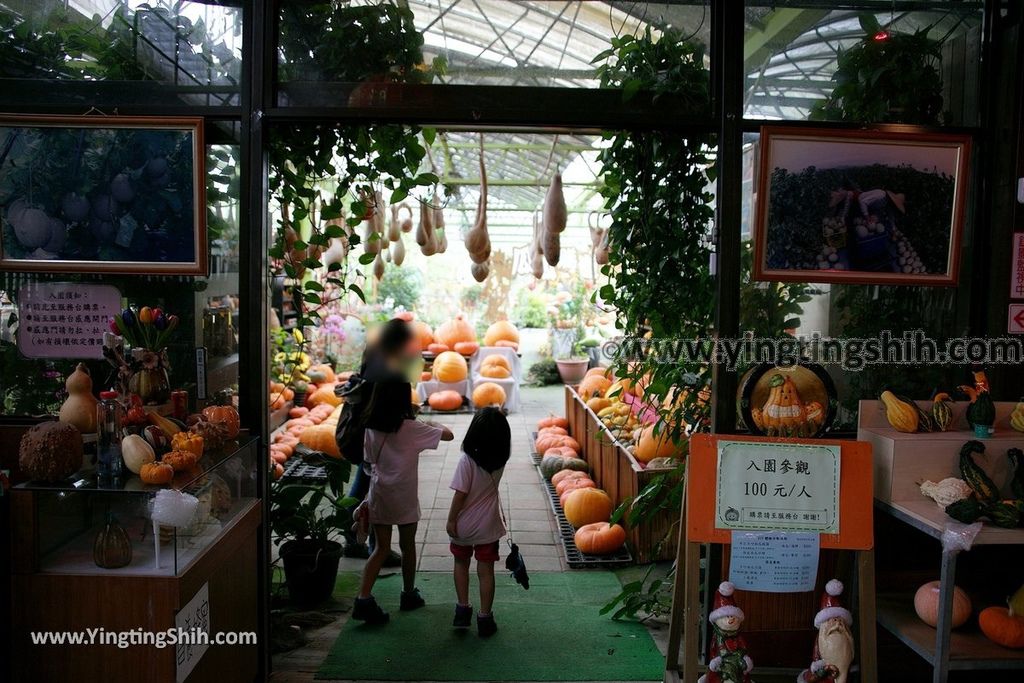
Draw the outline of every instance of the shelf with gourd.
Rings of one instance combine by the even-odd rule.
[[[312,450],[334,458],[341,458],[335,438],[335,429],[340,416],[342,400],[336,393],[336,388],[348,380],[351,373],[346,372],[338,373],[328,364],[312,365],[304,374],[308,379],[297,380],[291,387],[281,383],[271,383],[271,423],[272,429],[268,451],[272,478],[276,480],[282,476],[288,463],[296,454],[296,448],[301,444]]]

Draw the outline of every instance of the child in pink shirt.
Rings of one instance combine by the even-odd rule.
[[[510,456],[510,427],[503,413],[498,408],[484,408],[474,416],[462,445],[463,454],[459,461],[450,486],[455,491],[450,509],[447,525],[451,551],[454,557],[454,577],[457,599],[453,626],[462,629],[469,628],[473,611],[469,601],[469,571],[472,558],[476,557],[481,603],[477,618],[478,634],[488,638],[498,630],[492,611],[495,589],[494,564],[499,558],[499,541],[506,533],[500,506],[499,487],[504,467]]]

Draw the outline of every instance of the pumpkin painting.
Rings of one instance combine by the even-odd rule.
[[[499,341],[504,341],[513,343],[518,345],[520,338],[517,328],[511,323],[507,321],[497,321],[489,326],[486,331],[484,337],[484,346],[497,346]]]
[[[1006,607],[998,606],[992,606],[981,611],[978,618],[979,626],[982,632],[989,640],[1006,648],[1017,649],[1024,648],[1024,617],[1016,615]]]
[[[472,394],[472,402],[476,408],[483,408],[493,406],[502,407],[506,400],[506,393],[502,387],[492,382],[485,382],[474,387]]]
[[[575,528],[579,528],[591,523],[606,522],[614,511],[614,504],[608,494],[597,488],[576,488],[567,496],[564,506],[564,512],[567,520]]]
[[[435,379],[442,382],[449,383],[459,382],[465,380],[468,374],[468,366],[465,358],[461,355],[453,351],[446,351],[438,355],[433,362],[433,371]]]
[[[436,342],[447,345],[450,349],[454,349],[456,344],[463,342],[476,342],[476,336],[472,327],[461,314],[439,326],[434,333],[434,337]]]
[[[937,627],[941,585],[941,582],[936,580],[928,582],[919,587],[914,596],[914,609],[920,619],[933,628]],[[956,628],[966,623],[972,612],[971,600],[961,588],[954,586],[953,605],[951,628]]]
[[[435,410],[444,411],[452,411],[460,409],[463,402],[462,397],[458,392],[450,390],[445,390],[432,393],[427,400],[429,406]]]
[[[580,527],[575,533],[574,540],[577,547],[584,554],[601,556],[613,554],[622,547],[626,539],[625,529],[619,524],[611,525],[607,522],[597,522]]]

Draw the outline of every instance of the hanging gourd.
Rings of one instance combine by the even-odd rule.
[[[537,279],[542,279],[544,271],[544,264],[543,245],[540,222],[536,211],[533,216],[533,230],[534,236],[531,263],[531,268],[533,276]]]
[[[408,233],[412,231],[414,226],[413,215],[413,211],[407,203],[403,202],[398,205],[399,221],[399,228],[402,233]]]
[[[550,266],[557,266],[560,256],[560,233],[565,230],[567,222],[567,209],[563,192],[561,175],[557,172],[552,178],[544,201],[542,222],[544,255],[547,262]]]
[[[399,207],[393,204],[390,208],[390,220],[388,228],[388,242],[394,242],[400,238],[401,232],[399,222]]]
[[[486,262],[490,256],[491,250],[491,243],[487,227],[487,184],[483,138],[482,132],[479,138],[480,147],[479,152],[479,162],[481,183],[476,216],[473,225],[467,233],[464,240],[465,245],[473,262],[477,264]]]
[[[431,200],[432,206],[433,220],[432,222],[435,232],[436,253],[443,253],[447,250],[448,242],[446,235],[443,203],[435,192]]]
[[[403,264],[405,256],[405,249],[404,240],[400,233],[397,239],[392,242],[390,246],[391,260],[396,266],[400,266]]]
[[[92,393],[93,384],[88,369],[83,363],[79,363],[76,368],[68,377],[65,384],[68,396],[62,405],[59,412],[59,421],[75,426],[83,435],[96,433],[97,425],[97,400]]]
[[[421,252],[426,256],[431,256],[437,252],[437,246],[436,237],[433,224],[433,210],[426,201],[420,203],[420,222],[417,232],[416,239],[421,248]]]
[[[382,253],[378,252],[375,257],[373,269],[373,274],[377,280],[381,280],[384,274],[385,270],[385,263],[382,257]]]
[[[331,265],[336,263],[341,264],[345,262],[348,252],[348,239],[343,237],[341,238],[331,238],[329,247],[324,254],[323,260],[324,267],[329,269]]]
[[[489,266],[487,262],[482,263],[475,263],[471,264],[471,272],[472,276],[476,282],[481,283],[486,279],[489,273]]]

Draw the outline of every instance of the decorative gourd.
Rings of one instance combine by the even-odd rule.
[[[160,428],[167,436],[171,437],[182,430],[180,426],[172,420],[160,415],[155,411],[146,412],[146,418],[154,425]]]
[[[578,388],[578,392],[581,398],[585,401],[596,396],[602,396],[608,390],[612,383],[607,378],[600,375],[591,375],[584,378],[580,383]]]
[[[163,431],[163,430],[154,425],[146,425],[142,431],[142,435],[146,440],[154,449],[157,454],[165,452],[171,448],[171,441]]]
[[[478,374],[483,377],[501,379],[506,379],[511,376],[511,372],[506,368],[498,364],[482,365]]]
[[[997,501],[986,505],[984,509],[984,515],[995,525],[1004,528],[1012,529],[1020,526],[1022,518],[1024,514],[1024,501],[1012,500]]]
[[[299,442],[312,450],[323,453],[333,458],[341,458],[341,454],[335,436],[335,426],[325,423],[305,428],[299,436]]]
[[[567,520],[575,529],[596,522],[606,522],[614,510],[614,504],[608,494],[599,489],[581,488],[573,491],[566,499],[564,506],[564,512]]]
[[[1024,398],[1018,402],[1010,413],[1009,420],[1011,427],[1018,432],[1024,432]]]
[[[498,341],[508,341],[517,344],[520,342],[520,336],[517,328],[511,323],[507,321],[498,321],[491,324],[487,329],[484,336],[484,346],[496,346]]]
[[[599,397],[593,397],[586,402],[587,407],[592,411],[596,413],[612,405],[612,403],[610,399]]]
[[[445,351],[438,355],[433,362],[433,369],[434,377],[439,381],[447,383],[453,383],[462,381],[466,379],[468,372],[468,366],[465,358],[461,355],[453,351]]]
[[[322,404],[327,404],[333,406],[337,406],[341,404],[341,398],[335,394],[335,383],[326,383],[317,387],[315,391],[309,394],[306,402],[308,407],[312,408]]]
[[[172,481],[174,474],[174,469],[169,464],[162,462],[151,462],[143,465],[140,470],[139,474],[140,478],[144,483],[152,485],[165,485]]]
[[[463,401],[462,397],[458,392],[449,390],[435,392],[428,397],[428,405],[435,410],[446,411],[453,411],[461,408]]]
[[[926,583],[919,587],[914,596],[914,608],[917,615],[923,622],[934,628],[937,627],[939,602],[941,587],[941,582],[936,580]],[[961,588],[954,586],[952,619],[950,628],[956,628],[966,623],[972,612],[971,600]]]
[[[447,344],[443,344],[438,342],[435,342],[428,345],[427,351],[435,355],[439,355],[446,352],[451,350]]]
[[[191,432],[180,432],[172,437],[171,442],[171,449],[187,451],[194,453],[197,457],[201,457],[204,450],[204,440],[202,436]]]
[[[575,532],[574,539],[577,548],[584,554],[601,556],[613,554],[622,547],[626,539],[625,529],[619,524],[610,525],[605,521],[586,525],[581,527]]]
[[[589,476],[586,472],[574,470],[563,469],[555,473],[551,478],[551,483],[557,487],[562,481],[574,479],[589,478]]]
[[[647,463],[657,458],[675,457],[683,451],[671,439],[667,429],[663,424],[660,428],[660,433],[655,434],[657,425],[651,424],[641,430],[633,454],[638,462]]]
[[[134,474],[139,474],[143,465],[156,461],[154,449],[142,436],[132,434],[124,437],[121,442],[121,448],[122,458],[127,468]]]
[[[417,339],[421,350],[428,350],[429,345],[434,342],[433,331],[427,323],[419,320],[415,320],[409,323],[414,335]]]
[[[178,450],[172,450],[162,456],[161,462],[165,463],[171,466],[176,472],[189,470],[198,463],[199,457],[194,453],[190,451]]]
[[[985,446],[975,439],[964,444],[960,451],[959,458],[959,469],[961,477],[970,487],[979,501],[984,504],[993,503],[998,500],[999,492],[997,487],[980,466],[974,461],[973,453],[984,454]]]
[[[472,401],[475,407],[479,408],[483,408],[491,406],[503,406],[507,398],[504,389],[499,385],[492,382],[484,382],[474,387],[472,394]]]
[[[995,408],[992,400],[991,395],[988,391],[979,391],[976,398],[968,407],[966,413],[969,424],[991,427],[995,421]]]
[[[29,479],[47,482],[54,482],[62,480],[74,474],[83,466],[83,443],[81,435],[74,426],[58,421],[49,421],[34,425],[22,437],[19,448],[19,468]]]
[[[937,482],[926,480],[920,484],[920,490],[922,494],[932,499],[943,510],[954,503],[969,498],[973,493],[971,487],[962,479],[950,477]]]
[[[989,640],[1007,648],[1017,649],[1024,648],[1024,617],[1018,615],[1006,607],[994,606],[985,609],[980,612],[978,619],[980,629]]]
[[[932,408],[932,419],[937,430],[942,431],[948,430],[953,420],[953,403],[948,393],[942,392],[937,394],[933,397]]]
[[[201,414],[211,422],[224,424],[227,428],[227,439],[233,439],[238,436],[240,425],[240,418],[237,410],[230,406],[210,406],[203,409]],[[334,373],[330,366],[319,366],[331,371],[326,382],[335,383]]]
[[[105,526],[98,534],[94,542],[94,563],[99,567],[107,569],[121,568],[130,564],[132,557],[132,548],[130,540],[126,531],[116,520],[112,515],[108,515]]]
[[[62,422],[74,426],[82,434],[94,434],[97,429],[97,408],[98,402],[92,393],[93,384],[87,368],[83,363],[79,363],[76,368],[68,377],[65,383],[68,396],[60,408],[58,419]]]
[[[471,356],[479,350],[480,346],[478,342],[474,341],[463,341],[455,344],[453,348],[454,351],[464,356]]]
[[[568,419],[560,416],[551,415],[538,421],[537,426],[538,430],[543,429],[547,427],[556,426],[568,429],[569,425]]]
[[[570,482],[563,482],[563,484],[568,483],[573,485],[564,488],[563,492],[559,497],[559,504],[563,506],[563,508],[570,494],[577,490],[587,488],[592,489],[596,488],[596,484],[592,480],[586,479],[588,480],[574,480]]]
[[[1015,447],[1007,448],[1006,456],[1013,470],[1013,475],[1010,484],[1010,489],[1015,499],[1024,500],[1024,451]],[[1024,592],[1022,592],[1022,600],[1024,600]],[[1024,604],[1022,604],[1022,611],[1024,611]]]
[[[917,408],[901,400],[890,391],[886,390],[881,393],[880,399],[885,409],[886,418],[890,425],[898,431],[909,433],[914,433],[918,430],[919,416]]]
[[[511,372],[511,365],[507,358],[500,354],[490,354],[481,360],[481,367],[495,366],[503,368]]]
[[[473,329],[465,319],[463,315],[459,314],[452,319],[442,324],[436,329],[434,334],[435,340],[446,345],[450,348],[454,348],[455,344],[465,341],[476,341],[476,337]]]
[[[326,382],[327,378],[326,374],[320,371],[315,370],[311,370],[306,373],[310,383],[317,385]],[[283,387],[278,391],[283,391]]]
[[[539,434],[535,444],[535,452],[542,453],[546,452],[550,448],[565,446],[572,448],[575,452],[580,453],[580,445],[572,436],[552,434]]]

